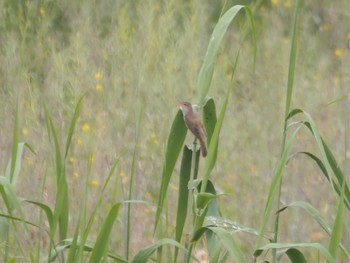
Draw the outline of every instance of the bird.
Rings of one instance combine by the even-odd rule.
[[[205,157],[207,156],[207,149],[205,141],[207,136],[206,131],[199,117],[193,110],[191,103],[184,101],[180,103],[180,108],[183,114],[184,121],[187,127],[195,137],[199,140],[202,153],[202,156]]]

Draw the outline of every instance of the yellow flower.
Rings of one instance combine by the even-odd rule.
[[[28,129],[27,128],[23,128],[22,130],[22,134],[25,136],[29,135],[28,134]]]
[[[95,72],[95,77],[96,81],[98,81],[102,79],[102,73],[98,72],[96,74]]]
[[[69,158],[69,162],[72,164],[76,163],[75,162],[75,156],[74,158],[73,156]]]
[[[89,159],[89,161],[90,163],[94,163],[95,159],[93,155],[91,155]]]
[[[284,4],[285,8],[291,8],[292,7],[292,3],[291,0],[285,0]]]
[[[82,139],[78,138],[76,142],[78,145],[82,145],[83,143]]]
[[[82,127],[83,131],[86,133],[90,133],[91,129],[89,124],[88,123],[84,123]]]
[[[76,171],[73,173],[74,177],[78,178],[79,177],[79,173]]]
[[[337,57],[342,57],[344,55],[344,51],[342,49],[338,48],[336,48],[334,52]]]
[[[271,3],[274,5],[278,5],[279,4],[279,0],[271,0]]]
[[[96,91],[102,91],[103,90],[103,86],[99,84],[98,83],[95,87]]]
[[[40,7],[39,9],[39,13],[43,16],[45,15],[46,11],[44,7]]]
[[[157,140],[157,136],[153,131],[150,135],[150,139],[154,144],[158,145],[159,143],[158,138]]]
[[[99,184],[98,180],[94,179],[93,179],[90,184],[92,184],[90,185],[94,188],[96,188],[100,185]]]
[[[322,29],[326,31],[329,31],[332,27],[333,26],[329,23],[326,23],[322,24]]]
[[[119,175],[121,177],[123,185],[124,184],[127,182],[127,177],[125,173],[123,172],[125,171],[121,171]]]

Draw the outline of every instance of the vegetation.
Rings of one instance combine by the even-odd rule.
[[[347,88],[349,84],[350,10],[348,0],[330,2],[290,0],[252,1],[244,5],[238,1],[39,1],[19,1],[5,0],[0,3],[0,60],[1,123],[0,130],[0,201],[0,257],[2,262],[311,262],[346,262],[350,260],[350,237],[349,212],[350,208],[349,171],[349,96]],[[202,115],[208,136],[208,157],[202,158],[192,136],[188,134],[181,113],[176,105],[179,100],[191,100]]]

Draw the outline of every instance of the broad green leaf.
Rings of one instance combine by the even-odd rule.
[[[214,100],[211,98],[207,100],[204,107],[203,108],[203,120],[204,126],[206,130],[207,134],[207,145],[211,145],[210,144],[214,131],[215,127],[217,122],[216,109]],[[214,154],[214,162],[216,162],[217,156],[217,151],[218,147],[217,147]]]
[[[239,5],[235,5],[228,10],[219,20],[215,27],[211,37],[203,63],[198,76],[196,90],[198,97],[199,104],[203,105],[209,89],[211,82],[214,70],[215,63],[218,51],[223,38],[227,31],[228,27],[239,11],[243,8],[246,12],[247,15],[250,20],[253,27],[253,32],[254,46],[255,44],[255,33],[254,28],[253,17],[250,9],[246,6]]]
[[[195,224],[195,228],[196,230],[203,226],[204,222],[208,215],[209,216],[218,216],[219,214],[219,210],[216,199],[211,198],[209,203],[202,209],[201,210],[196,207],[195,208],[196,217]],[[217,196],[215,188],[213,184],[209,179],[206,187],[205,192],[200,192],[199,195],[204,194],[204,195],[208,194],[208,195],[216,197]],[[202,181],[198,186],[198,192],[202,187]]]
[[[330,263],[335,263],[336,261],[335,260],[325,247],[321,244],[317,243],[271,243],[257,249],[254,253],[254,257],[259,257],[262,253],[271,249],[279,249],[284,250],[292,248],[304,248],[304,249],[308,248],[312,248],[317,250],[324,256],[325,256]]]
[[[200,192],[204,192],[206,188],[209,177],[211,172],[214,167],[216,160],[216,158],[218,147],[219,136],[222,126],[227,107],[230,94],[233,88],[233,85],[231,88],[227,89],[224,102],[214,129],[213,133],[211,137],[210,143],[208,146],[208,154],[206,158],[204,170],[204,174],[201,186]],[[233,75],[235,71],[238,63],[239,58],[239,54],[238,52],[233,69]]]
[[[206,227],[199,228],[195,233],[193,237],[193,241],[198,241],[202,235],[208,231],[208,230],[213,232],[219,239],[221,242],[226,248],[234,261],[239,263],[244,262],[242,263],[247,262],[245,257],[243,253],[236,244],[231,232],[226,230],[226,229],[219,227],[210,226],[206,226]]]
[[[113,205],[102,226],[102,228],[99,233],[95,244],[92,251],[89,263],[101,262],[99,261],[107,254],[108,246],[109,239],[113,225],[118,214],[120,203],[115,203],[117,204]]]
[[[209,98],[206,102],[203,108],[203,123],[207,133],[207,143],[209,146],[212,137],[217,120],[215,103],[213,99],[211,98]]]
[[[217,195],[211,193],[207,193],[206,192],[202,193],[198,193],[195,197],[196,209],[201,210],[205,209],[214,198],[217,198]]]
[[[209,227],[209,229],[215,233],[219,238],[228,251],[230,255],[235,261],[236,262],[242,263],[247,262],[245,257],[242,251],[237,245],[231,233],[223,228],[217,227]]]
[[[180,243],[181,241],[187,215],[188,205],[188,191],[189,193],[188,185],[190,178],[191,170],[192,156],[192,152],[186,145],[183,150],[180,172],[179,186],[178,201],[178,205],[176,217],[175,240]],[[175,260],[177,256],[178,249],[179,248],[175,247]],[[199,152],[197,152],[197,159],[199,159]]]
[[[149,259],[154,253],[156,251],[161,247],[168,245],[176,246],[177,247],[186,253],[188,253],[187,249],[179,243],[177,241],[170,239],[162,239],[151,245],[139,251],[135,256],[131,262],[134,263],[145,263],[149,262]]]
[[[292,263],[307,263],[307,262],[302,252],[299,250],[295,248],[290,248],[285,252],[287,256],[288,256]]]
[[[187,133],[187,129],[184,122],[182,112],[179,110],[173,122],[169,135],[167,144],[165,160],[161,181],[161,185],[156,215],[154,232],[156,230],[160,217],[163,207],[164,200],[166,195],[171,176],[182,147]]]

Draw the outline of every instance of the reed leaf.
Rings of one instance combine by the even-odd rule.
[[[335,263],[336,261],[328,251],[322,244],[318,243],[271,243],[257,249],[254,253],[254,257],[259,257],[262,253],[272,249],[288,250],[288,249],[292,248],[296,249],[297,248],[310,248],[318,250],[323,256],[325,256],[330,263]]]
[[[160,191],[159,196],[157,209],[155,223],[154,232],[156,231],[160,218],[169,183],[171,178],[172,173],[179,155],[187,133],[187,129],[184,122],[182,112],[179,110],[172,124],[168,138],[166,149],[165,157],[165,161],[162,174]]]
[[[111,234],[113,225],[118,214],[120,203],[116,203],[111,207],[110,211],[105,220],[99,233],[95,244],[92,250],[90,259],[90,263],[100,262],[102,258],[106,256],[108,250],[108,246],[109,238]]]
[[[255,48],[255,31],[252,13],[249,7],[241,5],[235,5],[228,10],[219,20],[215,27],[210,40],[204,60],[197,79],[196,91],[198,99],[200,105],[203,105],[211,84],[216,58],[220,45],[227,30],[232,21],[240,10],[244,8],[253,28],[253,32],[254,46]]]
[[[145,263],[149,262],[150,257],[160,248],[166,245],[171,245],[177,247],[186,253],[187,253],[187,249],[178,242],[174,240],[165,238],[165,239],[158,240],[156,243],[149,246],[139,251],[135,256],[131,262],[134,263]]]

